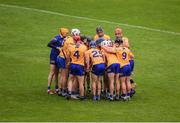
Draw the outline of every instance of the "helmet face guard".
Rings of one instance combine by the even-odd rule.
[[[71,35],[74,36],[80,36],[80,30],[78,29],[72,29],[71,31]]]
[[[101,42],[101,46],[106,47],[111,47],[113,45],[111,40],[103,40],[105,41]]]
[[[73,36],[72,36],[74,41],[77,42],[81,40],[80,36],[79,35],[75,35]]]

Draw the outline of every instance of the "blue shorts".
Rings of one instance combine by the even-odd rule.
[[[120,64],[116,63],[115,63],[111,65],[107,68],[107,73],[116,73],[114,74],[120,73]]]
[[[50,64],[58,65],[56,63],[56,61],[58,54],[51,52],[50,55]]]
[[[99,64],[93,65],[92,69],[92,73],[96,75],[97,76],[102,76],[104,74],[105,70],[105,65],[106,64],[103,63]]]
[[[134,60],[129,60],[131,69],[131,72],[133,72],[134,68]]]
[[[131,74],[131,69],[130,65],[126,65],[122,67],[121,70],[121,74],[123,75],[119,75],[122,77],[123,76],[130,76]]]
[[[59,69],[62,69],[60,68],[65,69],[66,67],[66,62],[65,58],[63,58],[59,56],[57,56],[56,62]]]
[[[72,64],[74,63],[70,64],[70,74],[79,76],[83,76],[85,74],[84,67],[84,66],[77,64]]]

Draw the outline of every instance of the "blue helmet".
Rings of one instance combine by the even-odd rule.
[[[96,42],[95,41],[91,41],[89,44],[90,47],[93,48],[91,47],[96,47]]]
[[[97,46],[98,45],[102,43],[100,42],[102,42],[106,39],[102,38],[98,38],[96,41]]]

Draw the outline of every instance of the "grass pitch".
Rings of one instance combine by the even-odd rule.
[[[0,0],[0,4],[14,5],[45,10],[67,14],[69,15],[80,16],[120,23],[125,23],[133,25],[139,25],[179,33],[173,34],[163,32],[159,32],[129,27],[130,26],[121,25],[110,23],[101,23],[97,21],[87,20],[70,17],[61,16],[17,8],[0,6],[0,94],[0,121],[180,121],[180,60],[179,56],[180,52],[180,15],[179,0],[139,0],[135,1],[131,0],[90,0],[86,1],[80,0],[24,0]],[[126,103],[122,102],[110,102],[105,100],[95,103],[91,100],[83,101],[68,101],[61,97],[55,95],[51,96],[46,94],[47,84],[47,79],[49,67],[49,54],[50,50],[46,45],[58,32],[58,27],[79,28],[83,34],[88,34],[92,36],[95,34],[95,26],[102,25],[107,35],[108,34],[114,39],[113,31],[116,26],[121,26],[124,31],[124,35],[128,37],[135,56],[135,74],[134,78],[138,85],[137,93],[130,102]]]

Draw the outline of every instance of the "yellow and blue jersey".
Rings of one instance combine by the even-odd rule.
[[[93,49],[89,49],[86,53],[89,57],[92,63],[92,65],[94,65],[104,63],[103,54],[100,50],[96,48],[91,48]]]
[[[105,34],[104,35],[103,37],[100,37],[96,34],[94,37],[94,41],[95,41],[100,38],[103,38],[105,40],[110,40],[110,36]]]
[[[61,47],[59,56],[62,58],[66,59],[69,45],[74,45],[74,42],[72,37],[67,37],[67,38],[62,44],[62,49]]]
[[[107,64],[107,68],[108,67],[113,64],[119,64],[119,62],[115,53],[113,54],[114,53],[109,53],[103,50],[102,50],[105,55]]]
[[[87,51],[87,47],[83,44],[73,44],[75,45],[71,45],[69,48],[69,50],[71,61],[72,64],[76,64],[84,66],[85,64],[85,59],[84,61],[85,57],[85,52]]]
[[[120,48],[115,48],[112,50],[116,53],[117,57],[117,58],[120,63],[121,68],[126,65],[130,64],[129,61],[131,57],[133,54],[131,54],[130,50],[128,48],[124,47],[118,47]]]

